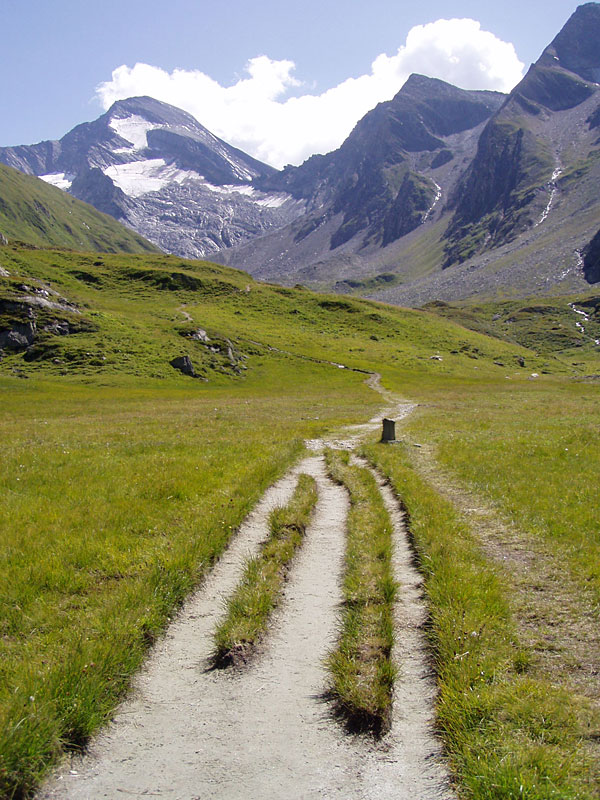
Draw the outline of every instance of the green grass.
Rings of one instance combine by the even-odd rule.
[[[598,525],[596,488],[600,465],[600,386],[595,383],[547,379],[542,381],[515,382],[503,384],[455,384],[428,390],[427,399],[431,405],[413,418],[407,428],[409,435],[418,441],[424,439],[434,443],[439,463],[496,505],[506,518],[544,542],[563,558],[564,566],[580,584],[580,591],[589,595],[600,614],[600,529]]]
[[[214,659],[216,665],[222,667],[246,662],[264,635],[270,616],[277,604],[293,558],[303,542],[304,536],[318,497],[316,483],[311,476],[301,474],[290,502],[284,507],[275,508],[269,516],[269,538],[263,543],[259,555],[247,561],[241,581],[227,602],[226,616],[216,629],[214,635],[215,648]]]
[[[404,446],[367,445],[363,452],[389,479],[408,512],[410,530],[424,577],[430,616],[429,638],[434,656],[439,688],[437,719],[461,797],[494,800],[512,798],[578,800],[597,797],[597,771],[583,749],[585,706],[568,692],[529,671],[531,653],[520,644],[502,576],[484,556],[463,518],[413,470]]]
[[[220,389],[191,381],[191,388],[134,383],[109,386],[0,378],[3,401],[0,442],[3,471],[3,502],[0,508],[1,553],[0,596],[2,626],[0,644],[0,796],[16,796],[32,789],[63,748],[79,747],[108,718],[155,637],[213,563],[266,487],[283,473],[300,454],[303,441],[342,421],[361,420],[370,394],[357,375],[308,363],[297,365],[291,375],[275,357],[272,371],[263,370],[258,385]]]
[[[369,418],[382,400],[363,385],[365,374],[327,364],[330,360],[358,370],[380,369],[391,380],[473,372],[471,355],[460,348],[475,348],[481,374],[494,374],[493,357],[521,351],[423,313],[260,284],[235,269],[159,255],[95,255],[7,247],[1,249],[0,300],[5,301],[4,329],[15,323],[10,315],[35,316],[38,336],[31,350],[6,351],[0,365],[0,385],[4,396],[0,443],[6,497],[0,510],[3,626],[0,653],[2,731],[0,785],[6,794],[31,789],[64,747],[79,747],[109,716],[153,640],[185,596],[196,586],[265,487],[295,460],[304,438],[315,438],[331,428]],[[169,366],[170,359],[187,353],[206,382],[185,377]],[[46,293],[65,308],[44,309],[21,298]],[[62,336],[45,329],[56,320],[69,323],[71,334]],[[191,337],[200,328],[208,333],[209,343]],[[443,362],[429,358],[441,352]]]
[[[347,541],[343,584],[344,606],[341,631],[336,649],[328,657],[328,667],[332,676],[331,696],[337,711],[352,730],[371,731],[380,736],[388,730],[391,722],[392,695],[395,670],[391,655],[394,638],[393,605],[397,587],[392,573],[392,525],[374,478],[368,469],[350,465],[348,452],[328,450],[326,454],[328,469],[333,479],[348,489],[351,506],[347,523]]]
[[[600,301],[597,294],[591,292],[587,295],[550,298],[535,298],[485,303],[466,303],[454,305],[438,301],[426,304],[426,309],[447,319],[451,319],[469,329],[519,344],[541,354],[555,354],[578,371],[585,372],[586,360],[597,360],[598,347],[594,341],[600,338],[600,316],[598,312]],[[587,313],[589,321],[574,311],[572,306]],[[585,328],[577,327],[577,322]]]
[[[157,252],[158,248],[111,217],[34,176],[24,174],[0,163],[0,231],[11,241],[15,239],[41,248],[58,247],[82,251],[120,252],[128,253]]]
[[[192,262],[168,256],[95,256],[55,251],[32,251],[8,248],[0,250],[0,266],[11,274],[0,278],[0,299],[15,302],[24,295],[22,284],[37,292],[49,287],[78,308],[86,329],[64,337],[49,331],[38,307],[29,306],[39,318],[38,335],[31,352],[6,352],[0,372],[85,377],[129,374],[141,378],[175,378],[170,359],[187,353],[200,375],[223,385],[223,377],[229,370],[225,338],[247,359],[241,361],[248,371],[273,353],[267,347],[276,347],[303,358],[323,358],[364,370],[378,369],[399,382],[407,375],[473,375],[474,366],[487,373],[498,372],[494,359],[517,365],[518,357],[526,357],[528,369],[540,369],[548,362],[517,345],[495,340],[423,312],[395,308],[353,298],[325,297],[303,289],[288,289],[257,283],[244,273],[204,262]],[[206,343],[191,337],[199,327],[220,345],[220,353],[214,353]],[[73,313],[53,309],[53,319],[72,321]],[[564,371],[565,367],[558,362],[551,367]],[[21,313],[24,322],[28,319],[25,308]],[[430,359],[441,354],[443,362]]]

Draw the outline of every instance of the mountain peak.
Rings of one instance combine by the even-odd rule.
[[[600,3],[590,2],[578,7],[562,29],[542,55],[539,63],[545,66],[559,66],[576,74],[585,80],[600,83],[600,50],[598,43],[600,36]]]
[[[450,93],[455,94],[464,91],[440,79],[430,77],[417,73],[412,73],[403,85],[396,95],[394,99],[408,97],[415,99],[431,99],[441,96],[445,96]]]
[[[183,110],[164,102],[148,96],[137,96],[115,101],[105,115],[110,119],[126,118],[132,116],[139,116],[154,124],[162,124],[199,127],[199,123],[193,116]]]

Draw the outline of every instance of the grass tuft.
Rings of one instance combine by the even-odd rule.
[[[318,497],[315,479],[305,474],[300,474],[293,496],[287,506],[274,509],[269,518],[270,534],[257,556],[249,560],[240,583],[228,601],[226,617],[218,626],[214,635],[215,646],[214,659],[215,666],[220,667],[245,663],[253,652],[264,633],[270,616],[277,603],[293,557],[301,545]]]
[[[367,731],[380,736],[389,729],[391,719],[392,693],[396,672],[391,657],[394,635],[393,606],[397,588],[392,574],[391,559],[392,555],[391,522],[374,478],[367,469],[350,465],[348,452],[327,451],[327,465],[332,478],[346,487],[350,495],[351,507],[348,518],[347,542],[344,585],[344,613],[338,646],[328,657],[328,666],[334,680],[329,695],[334,701],[336,711],[352,731]]]

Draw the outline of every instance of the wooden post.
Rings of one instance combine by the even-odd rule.
[[[387,443],[392,442],[396,440],[395,433],[395,421],[390,419],[383,419],[383,429],[381,441],[383,443]]]

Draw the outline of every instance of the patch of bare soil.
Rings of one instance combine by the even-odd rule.
[[[368,434],[381,429],[382,423],[382,418],[387,417],[400,421],[406,418],[414,409],[417,405],[407,402],[399,402],[398,397],[384,388],[381,384],[381,376],[377,373],[373,373],[364,381],[368,386],[379,393],[389,405],[381,410],[366,423],[348,426],[337,432],[321,439],[308,440],[304,443],[308,449],[317,452],[326,447],[351,451],[356,447],[358,442]]]
[[[498,510],[452,477],[436,462],[433,447],[424,444],[412,451],[413,462],[420,473],[464,515],[487,556],[501,568],[523,644],[534,654],[532,672],[546,676],[555,685],[565,687],[588,701],[591,715],[584,723],[592,729],[586,745],[600,756],[598,733],[600,722],[600,628],[597,611],[590,596],[565,566],[565,558],[558,545],[551,550],[542,539],[514,526],[504,519]]]

